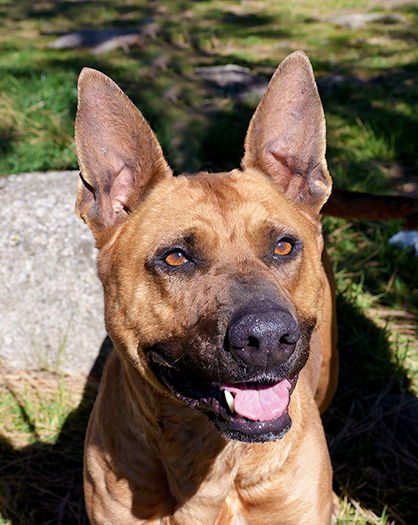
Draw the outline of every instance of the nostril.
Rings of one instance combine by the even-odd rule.
[[[259,341],[256,337],[252,336],[249,336],[248,339],[248,347],[250,347],[258,350],[260,345],[259,342]]]
[[[297,342],[299,338],[299,333],[296,333],[292,334],[285,334],[280,338],[279,343],[279,344],[284,345],[295,345]]]

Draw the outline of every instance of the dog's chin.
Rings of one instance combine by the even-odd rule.
[[[240,383],[240,387],[265,389],[272,385],[276,385],[285,380],[288,386],[288,398],[286,406],[282,407],[272,418],[264,417],[259,421],[255,417],[251,419],[242,415],[231,409],[226,399],[224,392],[228,387],[221,383],[214,382],[208,383],[196,382],[163,363],[160,359],[152,355],[155,372],[160,381],[167,387],[174,396],[187,404],[192,408],[203,412],[221,433],[227,438],[248,443],[266,442],[280,439],[291,429],[291,419],[288,412],[288,405],[290,401],[290,396],[296,386],[297,376],[292,378],[272,380],[271,378],[261,377],[246,383]],[[234,385],[230,385],[230,389],[234,389]]]

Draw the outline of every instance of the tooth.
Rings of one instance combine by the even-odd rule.
[[[234,397],[231,392],[227,391],[229,390],[224,390],[224,393],[226,401],[230,409],[231,413],[234,413],[235,409],[234,408]]]

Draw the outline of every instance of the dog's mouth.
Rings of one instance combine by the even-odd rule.
[[[188,404],[192,408],[203,411],[214,424],[226,437],[245,442],[262,442],[280,439],[287,433],[291,426],[291,421],[288,410],[291,395],[296,385],[297,377],[280,379],[273,381],[265,377],[257,377],[248,382],[232,383],[209,382],[195,381],[171,366],[156,353],[151,352],[151,356],[157,376],[177,398]]]

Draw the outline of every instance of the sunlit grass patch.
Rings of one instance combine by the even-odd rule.
[[[0,81],[0,86],[8,86],[0,94],[0,153],[2,149],[4,154],[0,156],[0,171],[15,173],[29,171],[42,171],[50,169],[62,169],[69,166],[76,167],[76,160],[73,135],[73,120],[75,112],[76,98],[76,92],[73,77],[55,76],[34,73],[28,78],[24,76],[5,75]]]
[[[347,495],[344,495],[341,504],[341,511],[336,523],[338,525],[395,525],[395,521],[388,519],[386,509],[384,509],[380,517],[370,510],[363,508],[360,503],[352,499]]]
[[[38,442],[54,443],[69,413],[77,407],[81,399],[84,386],[79,380],[53,373],[17,371],[0,375],[1,386],[0,395],[0,434],[15,446],[20,448]]]

